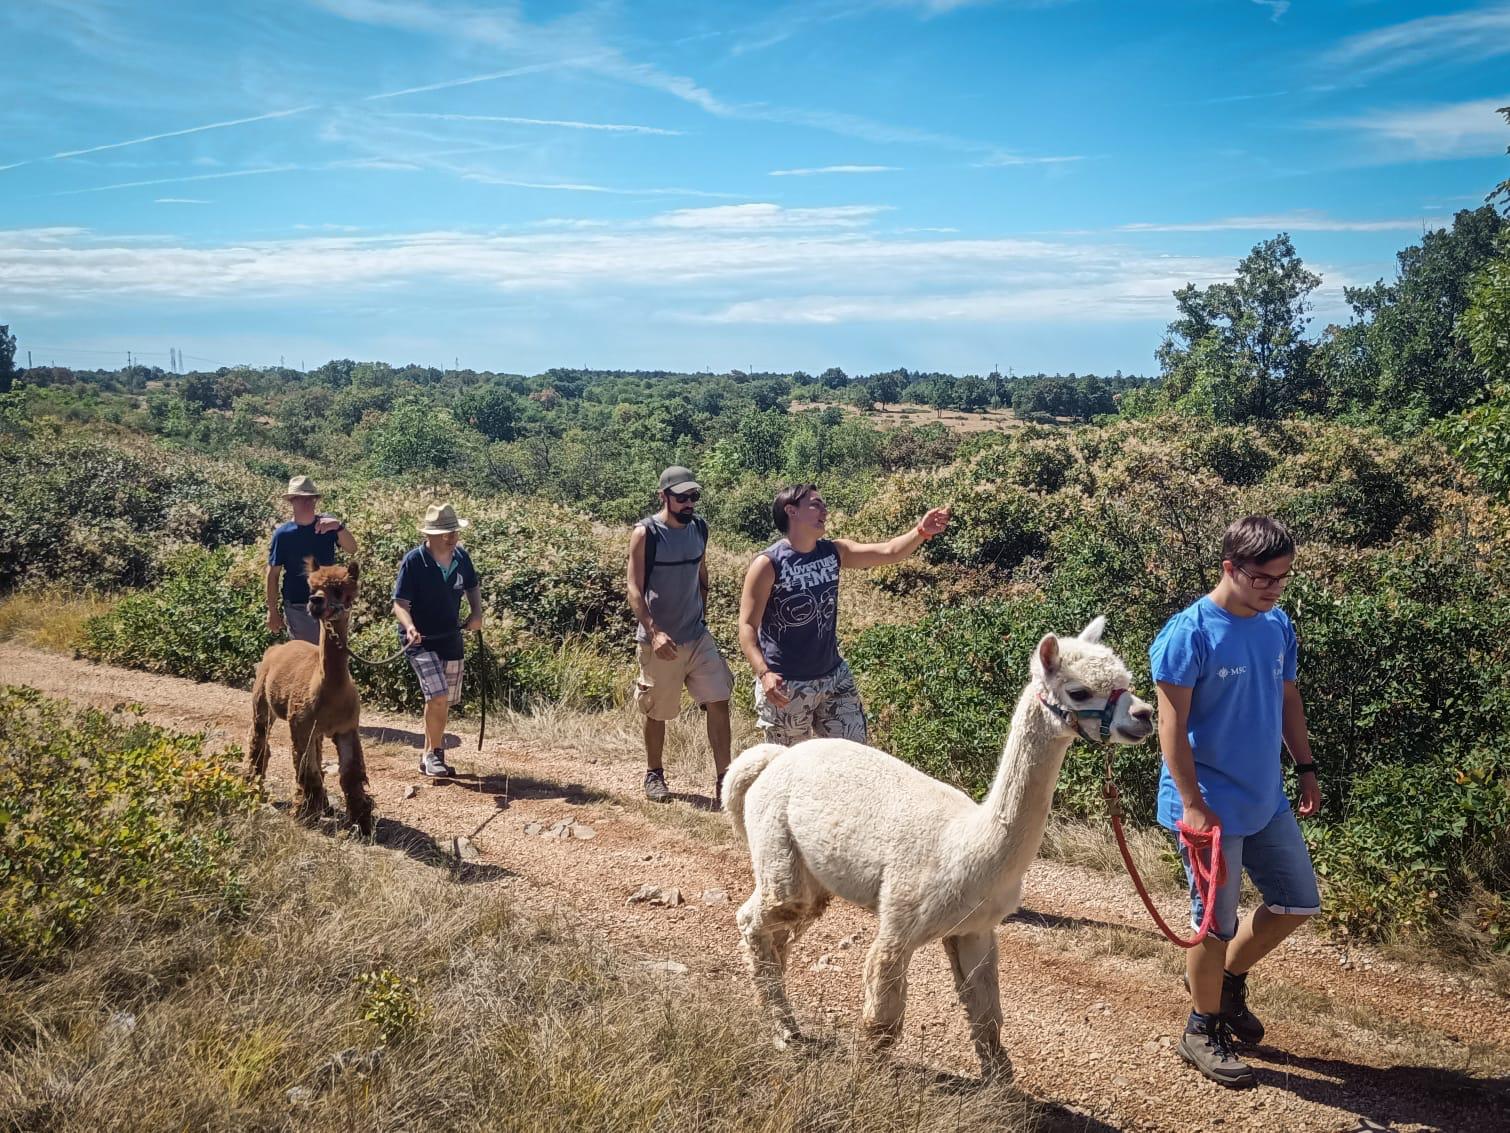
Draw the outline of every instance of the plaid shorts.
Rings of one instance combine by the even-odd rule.
[[[445,695],[450,705],[456,705],[461,699],[464,659],[442,660],[434,651],[421,649],[407,651],[407,655],[418,680],[423,696],[427,701]]]

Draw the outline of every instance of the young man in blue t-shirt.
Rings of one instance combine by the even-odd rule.
[[[306,607],[310,596],[306,575],[306,559],[312,556],[318,565],[333,565],[337,546],[348,555],[356,553],[357,543],[342,521],[334,516],[319,514],[317,508],[321,496],[310,476],[296,476],[291,479],[284,497],[291,507],[293,519],[276,528],[270,545],[265,583],[266,623],[270,633],[287,631],[289,638],[319,644],[319,621],[308,614]]]
[[[1319,909],[1319,894],[1310,856],[1282,785],[1281,748],[1288,748],[1300,778],[1300,816],[1317,814],[1321,800],[1302,701],[1295,682],[1297,643],[1292,623],[1276,603],[1291,575],[1296,546],[1284,525],[1269,517],[1251,515],[1230,525],[1222,538],[1222,577],[1211,593],[1168,619],[1150,649],[1152,675],[1157,685],[1159,733],[1164,758],[1157,817],[1171,831],[1180,820],[1197,833],[1220,825],[1227,876],[1218,892],[1209,935],[1203,943],[1187,951],[1187,979],[1193,1007],[1179,1045],[1180,1055],[1212,1080],[1233,1087],[1254,1084],[1253,1070],[1234,1053],[1232,1042],[1258,1043],[1265,1029],[1246,1005],[1246,977],[1251,968]],[[1239,927],[1237,897],[1245,868],[1264,901]],[[1191,885],[1192,925],[1198,927],[1204,912],[1188,850],[1181,848]]]
[[[407,553],[401,563],[395,583],[392,610],[397,621],[399,637],[418,680],[424,700],[425,749],[420,760],[421,774],[442,779],[455,773],[444,759],[443,742],[450,707],[461,700],[464,648],[462,632],[481,629],[483,614],[479,577],[466,550],[459,545],[460,533],[470,522],[458,517],[452,504],[429,505],[419,529],[425,542]],[[458,625],[462,596],[468,600],[469,614],[465,624]]]

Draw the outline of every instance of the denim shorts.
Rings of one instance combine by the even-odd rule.
[[[1293,810],[1286,806],[1261,831],[1245,836],[1222,835],[1222,851],[1228,874],[1217,895],[1210,936],[1229,941],[1236,935],[1241,876],[1245,869],[1268,909],[1273,913],[1308,916],[1320,912],[1320,900],[1314,868]],[[1204,914],[1204,904],[1197,890],[1187,848],[1179,846],[1190,885],[1192,928],[1198,930]]]

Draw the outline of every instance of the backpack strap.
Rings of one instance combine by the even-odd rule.
[[[649,579],[657,560],[657,547],[659,540],[659,535],[649,516],[648,517],[640,522],[646,533],[644,553],[644,584],[648,586]],[[692,520],[692,526],[702,540],[702,547],[695,557],[666,564],[668,565],[685,565],[702,562],[708,541],[708,529],[706,521],[703,517],[695,515]]]

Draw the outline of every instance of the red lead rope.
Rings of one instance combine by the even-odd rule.
[[[1191,830],[1181,819],[1176,825],[1181,845],[1185,848],[1196,875],[1196,888],[1202,899],[1203,917],[1196,935],[1187,941],[1173,932],[1155,907],[1147,889],[1136,868],[1126,841],[1122,823],[1123,810],[1118,790],[1113,780],[1109,755],[1106,764],[1106,778],[1103,791],[1120,853],[1140,898],[1157,926],[1166,938],[1179,947],[1192,948],[1204,941],[1209,932],[1214,912],[1217,893],[1226,877],[1225,863],[1221,851],[1221,830],[1218,825],[1199,832]]]

